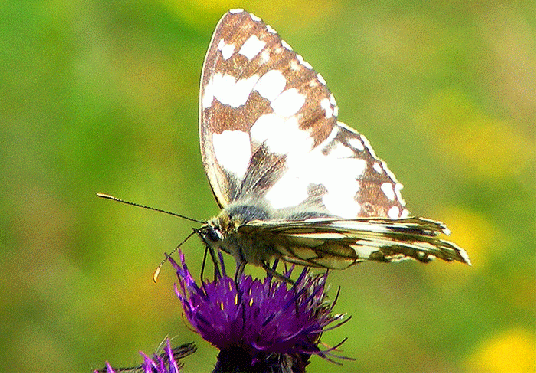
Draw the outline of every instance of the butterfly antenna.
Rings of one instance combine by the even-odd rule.
[[[194,230],[180,243],[172,250],[169,254],[165,253],[165,257],[158,266],[155,270],[153,276],[153,280],[156,284],[157,281],[162,267],[171,255],[173,255],[187,240],[195,234],[198,233]]]
[[[176,213],[140,204],[128,201],[109,195],[102,193],[97,193],[97,196],[101,198],[108,199],[118,202],[133,206],[155,211],[159,212],[178,217],[183,219],[202,224],[206,224],[208,222],[198,220]]]

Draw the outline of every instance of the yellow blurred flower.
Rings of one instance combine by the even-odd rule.
[[[477,350],[466,362],[467,372],[473,372],[504,373],[532,373],[536,371],[536,341],[533,334],[524,329],[515,328],[496,335],[484,341]]]
[[[444,210],[438,215],[438,219],[446,223],[449,229],[453,232],[452,235],[444,238],[455,243],[466,250],[472,263],[471,267],[454,263],[436,263],[432,265],[424,267],[437,288],[442,288],[442,292],[453,291],[458,291],[461,285],[473,276],[482,272],[478,271],[487,265],[488,260],[494,254],[500,254],[493,242],[501,241],[497,239],[499,232],[483,215],[476,212],[461,208],[450,208]],[[490,252],[494,249],[494,253]]]
[[[488,259],[495,254],[501,254],[500,250],[501,244],[504,240],[500,235],[500,230],[495,227],[487,220],[485,215],[459,207],[451,207],[443,210],[439,217],[441,221],[448,222],[448,228],[452,231],[452,235],[448,239],[453,241],[466,250],[475,269],[485,266]]]

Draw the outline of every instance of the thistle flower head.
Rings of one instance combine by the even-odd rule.
[[[289,287],[286,282],[275,280],[271,275],[263,279],[254,279],[248,275],[241,275],[237,281],[226,274],[221,256],[223,275],[214,281],[203,281],[198,285],[194,280],[185,263],[184,257],[181,251],[180,256],[180,264],[169,258],[177,273],[179,281],[175,287],[177,295],[181,302],[187,319],[202,337],[220,350],[218,365],[225,364],[221,357],[226,357],[234,361],[242,361],[244,369],[254,370],[254,366],[271,361],[279,367],[282,363],[294,366],[291,371],[302,371],[311,355],[318,355],[329,359],[336,347],[322,351],[318,346],[319,340],[326,327],[334,322],[340,321],[335,327],[346,321],[340,315],[332,315],[331,311],[335,303],[327,303],[324,295],[327,274],[313,276],[306,268],[302,271],[294,285]],[[290,276],[292,270],[286,274]]]

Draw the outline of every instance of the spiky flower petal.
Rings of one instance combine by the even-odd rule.
[[[114,368],[108,363],[106,363],[106,367],[101,370],[95,370],[94,373],[114,373],[127,372],[150,373],[180,373],[180,368],[179,359],[193,353],[196,349],[193,344],[189,343],[173,349],[171,348],[169,339],[167,339],[163,354],[154,354],[152,358],[142,352],[140,352],[144,359],[143,365],[131,368]]]

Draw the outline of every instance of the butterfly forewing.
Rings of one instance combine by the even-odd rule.
[[[244,11],[227,13],[217,26],[204,64],[200,97],[200,136],[204,165],[218,203],[224,207],[246,195],[262,198],[275,210],[286,209],[300,210],[300,205],[314,206],[317,212],[349,218],[360,216],[383,216],[400,217],[403,213],[403,202],[398,192],[401,187],[390,174],[384,163],[375,157],[363,136],[336,121],[338,109],[334,98],[320,75],[285,43],[274,30],[252,15]]]
[[[379,260],[388,261],[409,257],[426,262],[431,257],[465,261],[456,247],[452,248],[433,236],[442,230],[435,229],[431,234],[425,219],[404,219],[409,215],[400,192],[402,188],[384,162],[377,158],[365,137],[337,120],[338,107],[323,78],[272,29],[257,17],[242,10],[227,12],[217,25],[204,62],[200,91],[200,143],[204,166],[216,199],[223,211],[210,228],[217,232],[215,246],[233,254],[238,260],[260,264],[277,257],[304,265],[334,268],[342,268],[362,260]]]
[[[252,170],[249,166],[252,155],[256,154],[256,162],[265,162],[264,158],[258,159],[264,154],[269,158],[268,165],[280,163],[283,157],[292,150],[297,141],[291,138],[291,132],[303,132],[303,137],[307,136],[307,142],[319,143],[327,137],[335,124],[335,116],[327,117],[323,108],[312,103],[324,100],[327,110],[336,111],[334,99],[330,102],[331,94],[314,71],[304,66],[287,44],[282,41],[275,31],[247,12],[230,12],[222,18],[216,29],[204,63],[200,94],[200,137],[204,164],[215,195],[220,205],[225,206],[249,191],[241,183]],[[262,185],[260,190],[266,190],[269,185]],[[277,173],[280,169],[276,167],[273,172]],[[256,153],[263,145],[264,149]]]

